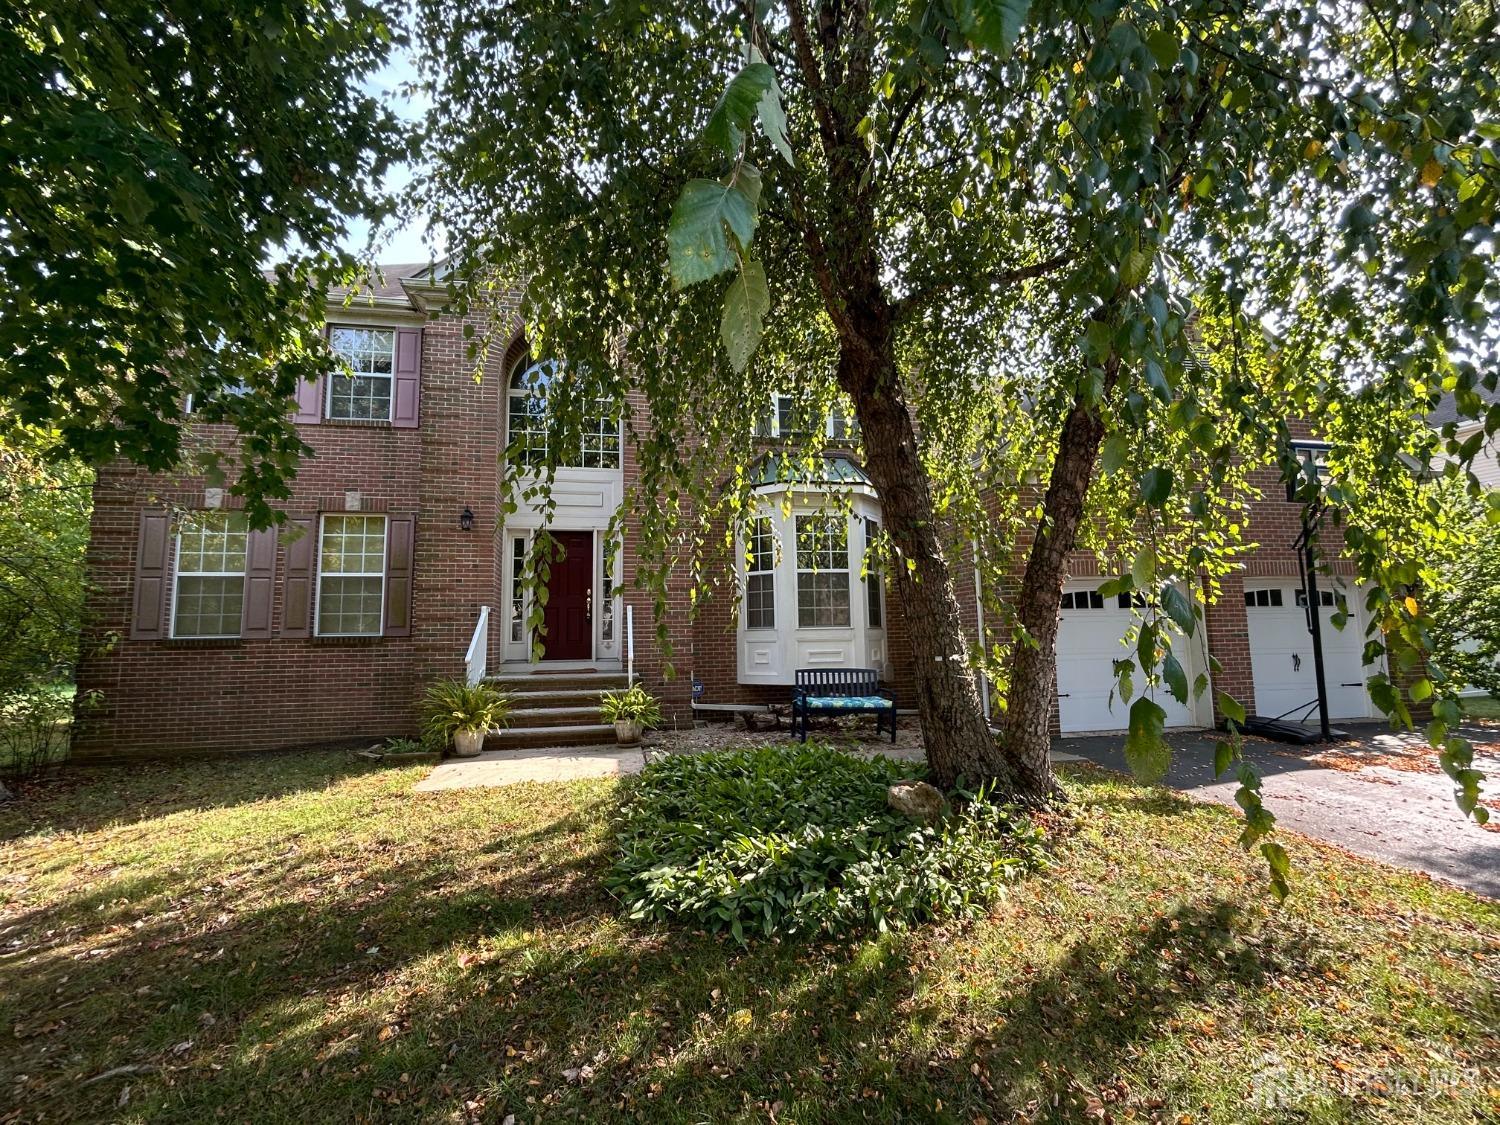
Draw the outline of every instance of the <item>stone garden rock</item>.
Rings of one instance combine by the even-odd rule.
[[[891,785],[887,792],[887,804],[894,810],[910,819],[924,823],[932,823],[942,816],[945,801],[941,792],[928,783],[920,781],[907,781]]]

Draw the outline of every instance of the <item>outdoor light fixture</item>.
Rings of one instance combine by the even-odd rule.
[[[466,505],[461,514],[459,520],[460,529],[467,532],[473,530],[474,520],[474,515],[470,507]]]

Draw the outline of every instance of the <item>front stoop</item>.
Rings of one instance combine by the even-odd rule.
[[[623,690],[629,685],[626,673],[569,670],[503,673],[485,677],[486,681],[508,693],[514,704],[508,727],[489,731],[485,739],[485,751],[515,750],[560,747],[597,747],[616,744],[614,726],[603,724],[598,715],[599,698],[607,691]]]

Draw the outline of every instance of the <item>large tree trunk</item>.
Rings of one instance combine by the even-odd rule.
[[[994,779],[1003,791],[1025,801],[1046,795],[1047,790],[1033,787],[1038,779],[1015,772],[986,724],[961,622],[961,614],[949,568],[943,553],[927,475],[919,457],[913,424],[894,377],[894,362],[886,358],[881,372],[850,370],[862,366],[846,352],[840,371],[848,386],[864,389],[853,396],[862,432],[867,471],[880,497],[885,529],[893,549],[888,571],[901,603],[915,665],[915,686],[926,754],[935,782],[949,788],[962,776],[970,783]]]
[[[1030,552],[1017,599],[1018,620],[1034,644],[1016,643],[1012,657],[1003,740],[1008,757],[1027,779],[1027,788],[1056,789],[1049,758],[1051,717],[1056,686],[1056,646],[1061,598],[1068,575],[1068,558],[1074,547],[1104,429],[1099,416],[1075,399],[1061,432],[1043,507],[1043,517]]]

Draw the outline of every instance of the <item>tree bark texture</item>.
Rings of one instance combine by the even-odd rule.
[[[1029,793],[1052,793],[1057,789],[1050,762],[1051,718],[1056,687],[1056,648],[1061,597],[1068,575],[1068,558],[1076,544],[1086,498],[1105,427],[1098,415],[1076,399],[1064,422],[1043,506],[1043,517],[1029,554],[1017,598],[1017,617],[1033,644],[1017,642],[1013,654],[1002,741],[1008,758],[1020,775],[1022,788]]]

